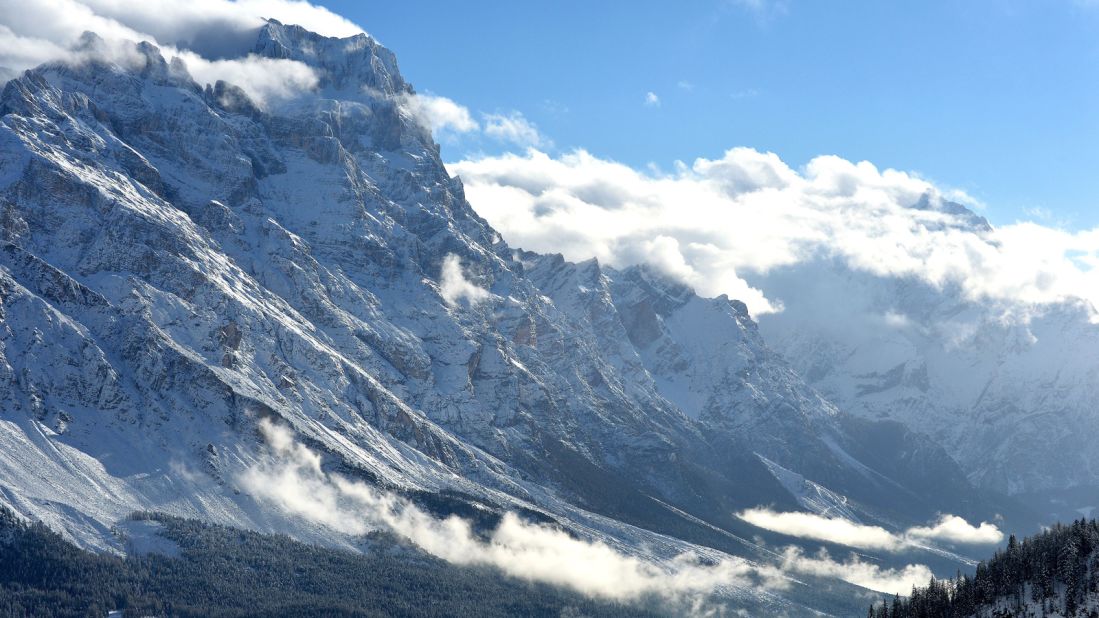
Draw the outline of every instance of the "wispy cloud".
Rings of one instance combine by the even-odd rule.
[[[1054,217],[1053,212],[1047,208],[1039,206],[1035,206],[1024,209],[1025,214],[1034,219],[1042,221],[1051,221]]]
[[[402,109],[418,121],[421,125],[430,129],[436,134],[443,132],[452,131],[458,133],[466,133],[479,130],[480,126],[466,107],[449,98],[428,93],[402,95],[399,100]]]
[[[470,281],[464,275],[459,257],[454,254],[449,254],[444,257],[441,269],[440,278],[440,293],[447,304],[453,306],[458,305],[460,301],[464,300],[471,305],[476,305],[493,297],[490,292]]]
[[[806,512],[775,512],[768,509],[758,508],[743,511],[737,514],[738,517],[757,527],[791,536],[835,543],[857,548],[896,551],[902,549],[905,545],[904,540],[881,527],[858,524],[842,518],[830,518]]]
[[[657,94],[651,91],[646,93],[644,100],[644,105],[651,107],[659,107],[661,104],[661,100]]]
[[[783,554],[783,567],[787,572],[808,574],[820,577],[840,579],[856,585],[887,594],[908,594],[914,586],[926,586],[934,574],[928,566],[921,564],[910,564],[900,569],[883,568],[853,555],[847,561],[839,562],[831,558],[827,551],[822,550],[812,557],[807,555],[801,550],[792,546],[786,548]]]
[[[558,529],[527,523],[512,513],[505,514],[497,527],[485,539],[475,534],[469,522],[458,517],[436,518],[400,497],[322,470],[322,457],[296,441],[289,430],[265,420],[258,425],[268,447],[266,455],[238,479],[242,488],[260,501],[342,533],[358,535],[382,529],[403,538],[432,555],[455,564],[493,566],[509,576],[561,586],[594,597],[625,601],[650,597],[695,605],[719,587],[758,588],[781,588],[789,584],[778,568],[756,565],[738,558],[707,559],[688,553],[660,562],[625,554],[601,541],[580,538]]]
[[[221,79],[239,87],[249,94],[252,99],[261,104],[267,101],[286,99],[315,88],[318,82],[318,77],[315,71],[304,63],[283,59],[273,59],[250,54],[241,58],[218,60],[208,60],[190,52],[182,52],[177,56],[184,59],[189,72],[198,83],[213,83]]]
[[[768,20],[785,15],[789,12],[790,9],[788,0],[725,0],[729,5],[748,11],[760,20]]]
[[[886,569],[855,556],[839,562],[823,551],[811,556],[792,546],[784,548],[776,565],[764,565],[714,553],[705,557],[689,552],[663,560],[627,554],[599,540],[541,525],[527,523],[513,513],[505,513],[497,527],[486,535],[475,534],[469,522],[454,515],[440,520],[392,493],[324,471],[322,457],[296,440],[289,428],[262,419],[258,425],[266,444],[266,453],[238,479],[241,488],[263,503],[344,534],[361,535],[380,529],[399,536],[430,554],[454,564],[491,566],[512,577],[564,587],[592,597],[624,601],[658,598],[677,605],[684,614],[708,615],[705,610],[722,609],[707,600],[714,592],[724,589],[775,591],[787,589],[798,574],[839,579],[880,592],[903,593],[930,580],[931,572],[925,565],[909,565],[901,569]]]
[[[544,99],[539,107],[546,113],[555,116],[563,115],[569,113],[570,110],[568,106],[562,102],[552,99]]]
[[[469,108],[449,98],[429,93],[410,95],[401,95],[398,101],[402,109],[420,124],[430,129],[436,137],[449,139],[462,135],[473,137],[483,136],[504,144],[522,147],[552,147],[552,142],[539,131],[537,125],[531,121],[520,111],[482,113],[480,124]]]
[[[912,527],[901,533],[893,533],[881,527],[861,524],[842,518],[821,516],[816,514],[803,512],[777,512],[762,508],[741,511],[737,516],[755,526],[791,536],[839,544],[862,549],[898,552],[935,541],[957,544],[990,545],[1002,542],[1004,535],[994,524],[983,522],[978,526],[973,526],[961,517],[943,514],[940,519],[928,526]]]
[[[494,113],[484,115],[484,134],[500,141],[524,147],[538,147],[548,142],[542,135],[535,124],[528,120],[521,112],[513,111],[506,114]]]
[[[975,527],[962,518],[954,515],[943,515],[938,521],[927,527],[917,527],[909,528],[905,534],[910,539],[930,541],[943,541],[951,543],[985,545],[997,544],[1003,541],[1004,536],[997,526],[984,521]]]

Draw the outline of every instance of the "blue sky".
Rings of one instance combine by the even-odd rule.
[[[560,151],[578,148],[640,168],[652,162],[667,170],[674,161],[716,156],[736,145],[771,150],[795,167],[822,153],[915,172],[943,186],[962,189],[988,205],[985,214],[998,224],[1029,218],[1072,228],[1099,225],[1099,8],[1081,0],[970,0],[841,2],[701,0],[679,3],[645,0],[627,2],[436,2],[404,0],[397,2],[323,2],[329,8],[355,21],[397,53],[405,76],[420,90],[448,97],[477,112],[522,112]],[[447,159],[501,148],[483,140],[449,139],[443,145]],[[660,105],[645,105],[649,91],[659,97]]]

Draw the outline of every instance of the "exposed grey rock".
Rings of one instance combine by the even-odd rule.
[[[693,543],[716,543],[708,526],[724,527],[721,550],[759,558],[758,548],[728,531],[756,532],[732,516],[735,509],[764,504],[797,509],[799,497],[782,484],[795,473],[854,497],[853,513],[885,523],[922,522],[939,510],[982,518],[998,505],[967,501],[968,486],[949,457],[920,435],[890,429],[874,451],[859,436],[870,430],[815,393],[764,341],[742,303],[723,297],[709,300],[640,268],[621,272],[513,250],[469,207],[458,180],[448,177],[429,131],[401,109],[401,97],[412,94],[391,53],[366,36],[332,40],[273,21],[261,30],[255,53],[305,62],[322,74],[317,92],[262,109],[232,84],[199,85],[147,43],[135,48],[148,59],[140,73],[102,62],[42,66],[6,84],[0,103],[0,451],[0,500],[91,547],[111,547],[110,526],[135,509],[149,509],[333,542],[326,529],[266,510],[241,491],[237,478],[257,459],[259,418],[276,418],[326,458],[327,465],[409,495],[454,495],[499,509],[525,509],[601,535],[635,551],[672,552]],[[465,277],[488,293],[480,302],[447,303],[440,292],[440,271],[448,255],[459,256]]]

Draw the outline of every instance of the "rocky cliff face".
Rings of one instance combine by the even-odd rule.
[[[138,69],[104,62],[42,66],[7,83],[0,101],[0,501],[58,527],[83,545],[112,547],[112,524],[134,509],[150,509],[329,541],[328,531],[270,511],[242,491],[237,479],[257,459],[259,419],[277,419],[339,470],[411,496],[444,495],[498,509],[523,509],[607,535],[626,547],[706,542],[706,525],[753,534],[732,512],[749,506],[811,507],[777,470],[792,471],[852,497],[852,515],[887,523],[921,522],[940,510],[982,518],[995,507],[970,500],[960,469],[925,437],[850,418],[815,392],[766,344],[741,302],[705,298],[641,269],[619,271],[513,250],[469,207],[459,180],[447,176],[430,134],[404,106],[413,92],[400,75],[393,55],[366,36],[333,40],[272,21],[260,31],[254,53],[305,62],[319,74],[317,90],[262,108],[231,84],[198,85],[181,63],[167,62],[153,45],[137,45]],[[754,545],[734,540],[720,550],[751,555]],[[862,438],[878,430],[873,448]]]

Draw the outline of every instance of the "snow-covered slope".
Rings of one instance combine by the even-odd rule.
[[[867,424],[838,410],[803,382],[781,357],[767,347],[742,303],[723,297],[708,299],[641,266],[621,271],[601,267],[593,261],[572,266],[557,256],[522,255],[528,274],[559,307],[574,317],[573,330],[587,331],[614,364],[635,369],[641,381],[649,381],[662,398],[674,405],[702,431],[704,441],[725,458],[752,455],[751,463],[717,464],[727,470],[757,469],[759,462],[778,461],[867,504],[878,517],[923,519],[950,508],[977,517],[982,507],[994,513],[997,507],[968,498],[973,489],[962,479],[952,460],[935,444],[894,424]],[[742,479],[736,489],[716,499],[731,507],[752,502],[763,503],[777,495],[769,485],[763,494],[750,493],[753,480]],[[705,510],[716,498],[709,496],[697,507]]]
[[[125,67],[101,61],[44,65],[6,84],[0,103],[0,502],[51,524],[87,547],[117,547],[111,526],[134,509],[148,509],[336,543],[329,529],[276,512],[250,496],[238,480],[260,459],[262,418],[286,425],[332,469],[408,496],[436,496],[484,508],[526,510],[628,550],[668,555],[700,545],[757,559],[761,550],[731,532],[754,533],[733,511],[762,504],[795,510],[805,496],[788,482],[793,473],[835,496],[849,496],[851,512],[889,524],[922,523],[939,511],[987,519],[1002,505],[973,499],[958,466],[929,440],[895,425],[869,423],[847,416],[816,393],[766,345],[742,304],[725,298],[705,299],[638,268],[621,272],[513,250],[469,207],[459,180],[447,176],[432,137],[405,105],[414,93],[401,77],[392,54],[365,35],[335,40],[271,21],[260,31],[253,53],[305,62],[320,75],[317,90],[261,108],[232,84],[198,85],[181,62],[167,62],[151,44],[135,45]],[[777,608],[791,602],[764,594]]]
[[[940,289],[913,280],[883,278],[847,268],[836,262],[815,262],[772,273],[757,282],[785,303],[784,312],[762,318],[759,326],[767,340],[793,362],[800,374],[843,410],[869,418],[892,418],[929,435],[946,448],[977,485],[1013,494],[1099,485],[1098,447],[1092,437],[1099,428],[1099,362],[1099,331],[1092,322],[1093,312],[1085,306],[1069,303],[1021,311],[994,302],[967,299],[961,291],[950,286]]]

